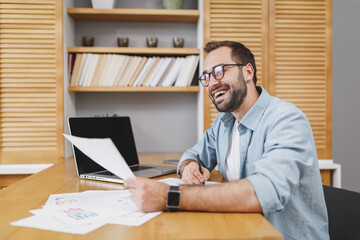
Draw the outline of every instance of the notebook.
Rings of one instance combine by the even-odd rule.
[[[154,177],[176,172],[176,167],[172,167],[152,165],[143,165],[139,164],[138,156],[135,144],[134,136],[132,131],[131,122],[129,117],[70,117],[68,120],[70,134],[78,137],[95,138],[111,138],[117,148],[129,166],[136,176],[148,178]],[[74,158],[78,176],[81,178],[104,181],[121,183],[125,182],[121,178],[117,176],[105,169],[85,155],[77,148],[73,145]]]

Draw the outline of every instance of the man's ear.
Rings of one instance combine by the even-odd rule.
[[[253,66],[249,63],[243,67],[243,71],[245,82],[249,83],[247,82],[251,81],[252,83],[254,75],[254,70]]]

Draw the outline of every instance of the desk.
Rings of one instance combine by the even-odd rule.
[[[132,227],[121,225],[114,225],[108,224],[86,235],[75,235],[29,228],[11,226],[10,222],[30,216],[29,210],[40,208],[44,205],[50,194],[77,192],[88,190],[113,190],[122,188],[122,184],[107,183],[89,180],[84,180],[77,177],[73,159],[68,159],[57,163],[53,166],[16,183],[0,191],[0,239],[112,239],[202,239],[282,239],[281,234],[260,214],[226,213],[182,212],[171,213],[167,211],[163,213],[139,227]],[[140,157],[140,162],[149,162],[148,159],[158,156],[149,154],[150,157]],[[156,158],[161,163],[161,157],[169,158],[166,154]],[[218,180],[219,176],[215,174],[211,180]],[[174,174],[165,177],[174,177]]]

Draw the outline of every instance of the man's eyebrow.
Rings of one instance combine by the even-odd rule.
[[[221,64],[218,64],[212,67],[210,72],[212,72],[213,71],[215,67],[222,65],[224,65],[224,63],[219,63]],[[205,69],[203,72],[203,74],[208,73]]]

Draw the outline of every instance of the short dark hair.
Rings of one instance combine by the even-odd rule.
[[[208,53],[220,47],[230,47],[232,50],[232,56],[231,56],[234,61],[239,64],[245,64],[245,65],[249,63],[251,64],[254,70],[253,83],[254,81],[255,87],[256,85],[257,79],[256,74],[257,70],[256,69],[255,58],[251,51],[241,43],[232,41],[214,41],[212,42],[208,42],[205,47],[204,50],[207,54]]]

